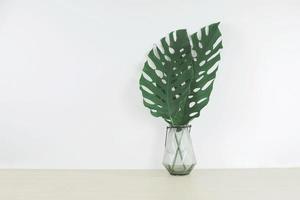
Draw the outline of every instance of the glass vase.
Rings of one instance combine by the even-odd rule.
[[[166,133],[165,144],[165,150],[163,160],[163,164],[168,171],[172,175],[187,175],[191,172],[194,167],[196,163],[195,155],[193,149],[192,143],[190,135],[191,125],[185,125],[183,126],[173,126],[167,127]]]

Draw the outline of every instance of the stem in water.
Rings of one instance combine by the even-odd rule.
[[[182,128],[177,128],[175,134],[175,139],[177,146],[177,147],[174,158],[173,160],[171,169],[174,171],[174,169],[178,155],[179,154],[181,161],[183,165],[184,170],[186,170],[186,167],[183,161],[183,156],[182,151],[180,147],[182,141],[183,133],[181,132],[182,130]],[[179,141],[178,138],[177,133],[181,133]]]

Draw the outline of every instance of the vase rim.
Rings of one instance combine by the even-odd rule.
[[[166,127],[168,128],[191,128],[191,125],[189,124],[185,125],[170,125]]]

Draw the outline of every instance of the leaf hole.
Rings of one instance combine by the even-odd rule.
[[[205,55],[207,55],[211,53],[211,50],[209,50],[205,52]]]
[[[147,62],[150,68],[152,68],[154,71],[156,68],[156,67],[152,60],[148,57]]]
[[[197,80],[196,78],[196,82],[198,82],[205,76],[204,75],[200,76]]]
[[[151,94],[154,94],[150,89],[143,85],[140,87],[145,91]]]
[[[218,62],[214,64],[207,72],[207,74],[210,74],[215,71],[218,67],[219,63]]]
[[[198,114],[198,112],[192,112],[194,113],[190,113],[189,116],[192,117]]]
[[[206,100],[208,98],[206,97],[204,98],[203,98],[198,101],[197,100],[197,104],[199,104]]]
[[[166,62],[167,61],[169,61],[170,63],[171,59],[169,56],[165,55]]]
[[[213,83],[214,79],[212,79],[206,83],[202,88],[202,91],[205,90]]]
[[[190,102],[189,107],[190,108],[191,108],[197,103],[193,102]]]
[[[209,61],[216,57],[220,52],[221,50],[220,49],[215,53],[211,56],[211,57],[206,60]]]
[[[205,71],[201,71],[197,74],[200,76],[205,73]]]
[[[205,63],[205,61],[201,61],[199,64],[200,67],[204,65]]]
[[[158,70],[155,70],[156,75],[161,78],[163,78],[163,74],[162,71]]]
[[[222,40],[222,38],[220,36],[215,42],[213,45],[213,49],[215,49]]]
[[[174,41],[176,42],[177,38],[176,30],[175,32],[174,30],[172,34],[173,34]]]
[[[169,47],[170,45],[170,36],[168,34],[165,38],[166,40],[167,45],[168,44]]]
[[[191,35],[188,35],[189,43],[190,44],[192,49],[193,49],[193,44]]]
[[[171,120],[169,119],[164,119],[168,122],[171,122]]]
[[[209,33],[209,26],[206,26],[205,29],[205,34],[208,35]]]
[[[153,105],[156,104],[152,101],[146,98],[144,98],[144,101],[149,104]]]
[[[162,108],[162,106],[158,104],[156,105],[160,108]]]
[[[196,88],[192,91],[195,93],[196,93],[202,88]]]
[[[164,56],[165,58],[165,60],[170,61],[171,61],[170,57],[166,55]]]
[[[200,49],[204,47],[203,46],[201,42],[199,42],[198,45]]]
[[[175,52],[175,50],[171,47],[169,47],[169,50],[170,54],[174,54]]]
[[[157,45],[158,50],[160,50],[163,55],[165,52],[163,47],[161,43],[161,40]]]
[[[153,51],[153,52],[156,58],[157,57],[159,60],[160,58],[158,51],[158,47],[155,45],[154,44]]]
[[[197,52],[194,50],[191,51],[192,57],[197,57]]]
[[[152,82],[152,81],[151,77],[144,72],[142,74],[145,79],[150,82]]]
[[[197,36],[198,40],[201,40],[202,36],[201,30],[197,32]]]

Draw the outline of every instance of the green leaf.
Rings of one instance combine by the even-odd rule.
[[[149,108],[152,115],[156,117],[162,117],[167,122],[172,125],[184,125],[194,118],[199,116],[200,110],[207,105],[216,74],[218,61],[220,60],[219,50],[223,47],[220,39],[221,34],[218,28],[218,23],[217,23],[201,29],[199,33],[192,34],[190,39],[185,29],[175,31],[168,34],[168,36],[161,39],[159,47],[155,46],[148,54],[148,60],[145,62],[142,75],[140,79],[140,87],[144,100],[144,105]]]
[[[222,43],[221,33],[218,27],[219,23],[215,23],[208,26],[204,27],[197,33],[191,34],[193,56],[194,58],[193,68],[194,72],[194,76],[190,86],[190,91],[191,91],[185,104],[183,118],[181,124],[188,124],[192,119],[197,117],[200,115],[200,111],[208,104],[211,92],[212,92],[214,82],[220,59],[220,50],[223,48]]]

